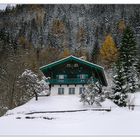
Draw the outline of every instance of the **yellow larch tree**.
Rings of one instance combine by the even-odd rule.
[[[100,55],[101,61],[105,66],[106,68],[110,68],[113,63],[117,60],[118,52],[118,50],[113,39],[111,35],[109,35],[111,34],[107,35],[104,42],[103,43],[102,47],[100,49]]]

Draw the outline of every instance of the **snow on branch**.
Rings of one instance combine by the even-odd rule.
[[[80,97],[80,99],[81,97],[80,102],[83,102],[84,104],[88,103],[86,104],[91,105],[96,104],[96,105],[101,107],[101,102],[105,101],[105,100],[107,96],[106,92],[104,91],[102,85],[101,86],[100,82],[94,82],[93,78],[89,78],[91,79],[89,80],[87,88],[84,89]]]
[[[23,90],[28,94],[32,96],[33,94],[35,97],[37,101],[38,99],[38,95],[46,93],[45,94],[45,95],[49,95],[49,87],[47,83],[43,80],[39,81],[38,76],[30,70],[26,69],[22,74],[19,79],[20,86],[22,89]]]

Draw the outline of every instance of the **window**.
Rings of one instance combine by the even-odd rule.
[[[82,94],[85,88],[84,87],[80,87],[79,90],[79,94]]]
[[[59,78],[60,79],[64,79],[64,75],[59,75],[58,79]]]
[[[77,62],[75,65],[74,63],[74,67],[78,67],[78,66]]]
[[[82,74],[80,74],[80,79],[84,79],[84,75]]]
[[[71,67],[71,64],[67,64],[67,67]]]
[[[75,94],[75,88],[69,88],[69,94]]]
[[[80,79],[85,79],[86,77],[86,75],[84,74],[80,74]]]
[[[63,95],[64,93],[64,88],[58,88],[58,93],[59,95]]]
[[[62,80],[68,77],[67,76],[66,74],[59,74],[61,75],[56,75],[56,79],[58,79]]]

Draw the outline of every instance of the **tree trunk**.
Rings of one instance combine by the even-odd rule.
[[[14,97],[15,87],[16,75],[13,80],[13,84],[11,88],[10,98],[9,107],[11,110],[14,106],[13,105]]]
[[[35,96],[35,100],[38,101],[38,96],[36,92],[34,92]]]

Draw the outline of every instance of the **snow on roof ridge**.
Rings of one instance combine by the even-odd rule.
[[[57,63],[68,58],[72,56],[71,54],[70,56],[60,59],[49,64],[45,65],[41,67],[40,68],[40,69],[53,64],[56,63]]]
[[[95,64],[83,59],[78,57],[76,57],[72,55],[74,57],[77,59],[82,60],[80,61],[85,61],[85,62],[96,66],[104,69],[102,66]]]
[[[98,65],[85,60],[81,58],[77,57],[73,55],[70,55],[66,57],[53,62],[49,64],[45,65],[41,67],[40,68],[40,69],[48,66],[59,62],[68,58],[72,57],[80,60],[81,61],[83,61],[92,65],[94,65],[103,69],[105,69],[103,67]]]

